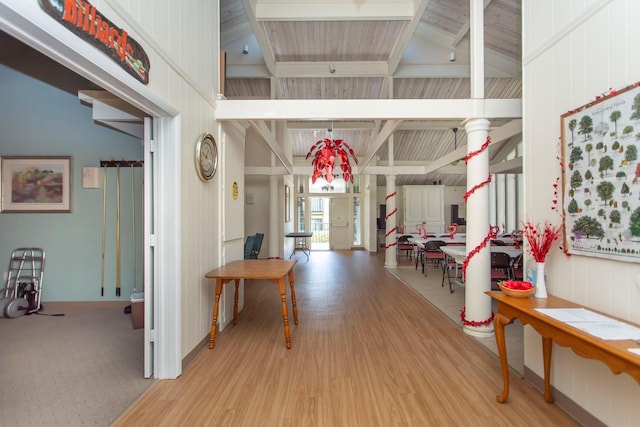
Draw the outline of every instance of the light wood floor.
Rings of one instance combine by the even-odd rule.
[[[158,381],[116,422],[115,426],[434,426],[569,426],[578,425],[556,406],[545,402],[541,393],[516,376],[512,376],[509,401],[504,404],[496,403],[495,396],[503,390],[499,360],[418,294],[385,270],[378,256],[362,251],[349,252],[312,252],[309,263],[301,256],[295,270],[300,325],[291,327],[292,349],[285,350],[279,297],[276,286],[269,282],[251,281],[246,283],[245,304],[238,323],[217,334],[215,350],[204,349],[179,379]]]

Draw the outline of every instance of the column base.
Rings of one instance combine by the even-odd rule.
[[[463,326],[463,333],[476,337],[482,338],[493,337],[494,335],[494,331],[493,326],[489,327],[481,326],[483,327]]]

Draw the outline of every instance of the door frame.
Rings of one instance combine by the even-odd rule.
[[[154,246],[154,259],[153,276],[145,279],[155,291],[150,302],[154,308],[152,325],[145,325],[145,335],[153,343],[153,377],[163,379],[177,378],[182,372],[180,327],[181,323],[180,297],[181,293],[181,266],[177,263],[162,263],[157,261],[164,259],[181,259],[181,250],[179,228],[174,225],[181,222],[180,205],[174,201],[179,199],[180,171],[179,165],[181,160],[179,131],[180,127],[179,111],[146,86],[133,85],[133,79],[113,61],[77,36],[52,20],[32,2],[13,2],[9,4],[0,3],[0,29],[141,110],[158,122],[158,131],[151,145],[156,151],[157,160],[153,178],[157,196],[153,205],[156,224],[155,231],[145,243],[145,251],[148,244]]]

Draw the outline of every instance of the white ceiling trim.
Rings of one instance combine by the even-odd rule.
[[[520,99],[382,99],[374,102],[370,100],[218,100],[216,108],[216,120],[224,120],[374,120],[378,119],[385,120],[440,120],[482,118],[520,118],[522,114],[522,103]]]
[[[366,62],[280,62],[276,63],[276,76],[280,78],[307,77],[377,77],[386,76],[390,73],[387,62],[381,61],[374,61]]]
[[[257,20],[268,21],[299,21],[342,20],[346,21],[355,20],[408,20],[413,18],[414,14],[413,0],[398,1],[386,1],[366,2],[354,0],[348,1],[336,1],[316,0],[312,2],[269,0],[258,0],[255,7]]]

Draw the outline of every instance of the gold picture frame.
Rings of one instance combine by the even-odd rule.
[[[70,156],[42,156],[38,157],[18,156],[6,156],[1,159],[0,165],[1,173],[1,212],[6,213],[70,213],[72,208],[72,160]]]

